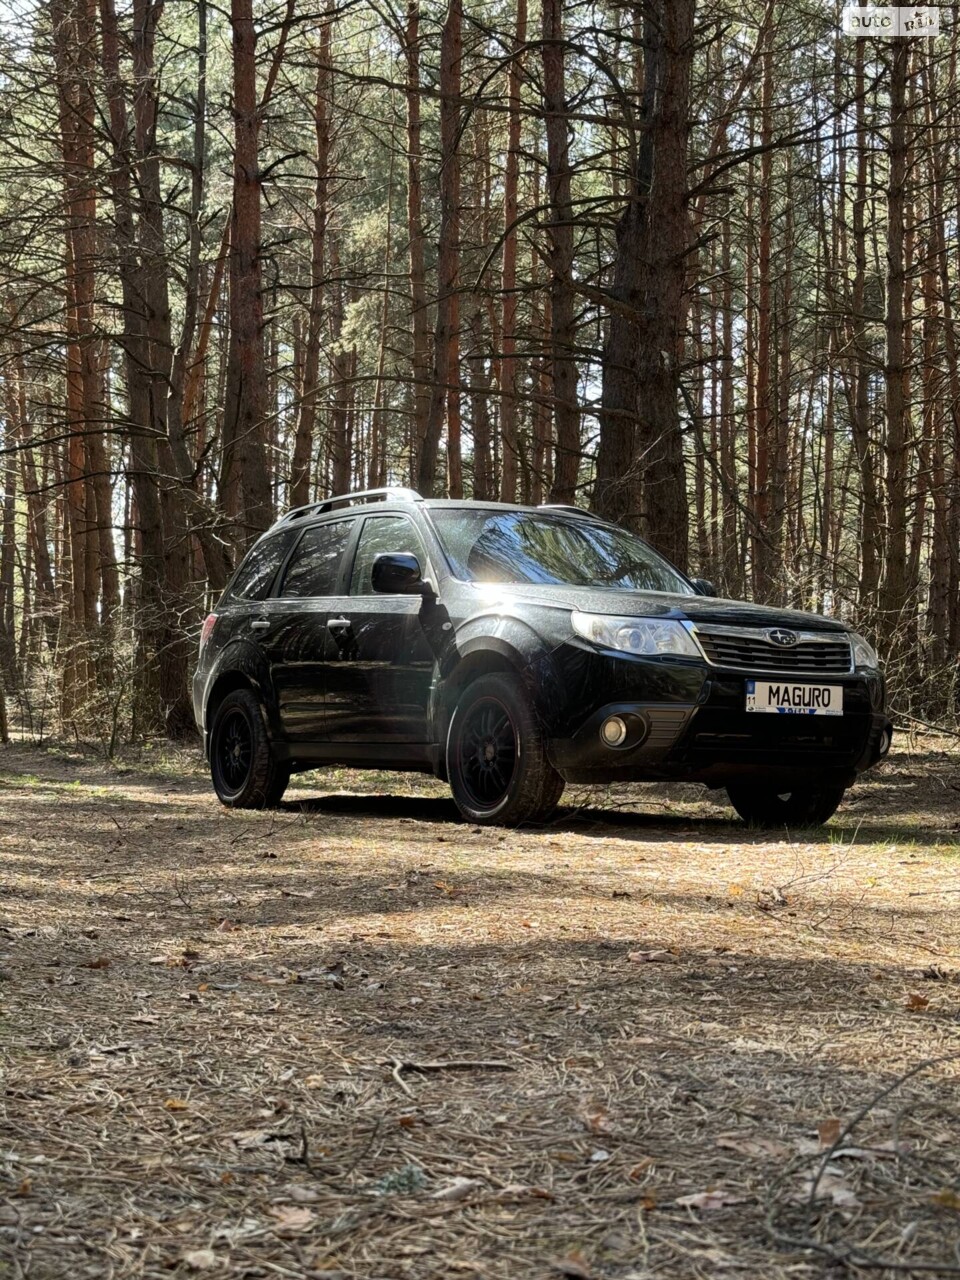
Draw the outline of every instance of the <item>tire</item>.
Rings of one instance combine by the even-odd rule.
[[[216,712],[211,733],[210,758],[211,775],[215,792],[225,806],[238,809],[259,809],[277,807],[290,780],[290,767],[276,760],[267,734],[259,701],[250,689],[238,689],[226,695]]]
[[[726,787],[729,802],[747,825],[775,828],[813,826],[823,825],[832,817],[841,803],[846,788],[842,784],[826,783],[776,791],[774,785],[743,783]]]
[[[557,807],[565,782],[547,760],[542,730],[530,700],[519,678],[508,674],[494,673],[477,678],[464,689],[453,713],[447,738],[446,765],[453,797],[464,818],[481,825],[517,826],[524,823],[545,821]]]

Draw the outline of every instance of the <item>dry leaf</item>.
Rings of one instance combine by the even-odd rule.
[[[439,880],[434,883],[434,887],[449,896],[457,896],[462,894],[463,890],[457,886],[451,884],[444,880]]]
[[[284,1232],[299,1232],[307,1229],[315,1223],[316,1215],[312,1210],[294,1205],[278,1205],[270,1208],[268,1212],[277,1220],[277,1229]]]
[[[272,1131],[263,1129],[251,1129],[247,1130],[234,1132],[230,1136],[238,1148],[246,1150],[258,1148],[269,1142],[282,1139],[286,1136]]]
[[[612,1128],[609,1113],[600,1103],[589,1103],[581,1111],[581,1118],[588,1131],[598,1134],[611,1134]]]
[[[104,970],[110,967],[111,959],[103,955],[92,960],[81,963],[80,967],[93,970]]]
[[[313,1089],[323,1088],[326,1082],[326,1077],[321,1073],[313,1073],[306,1077],[303,1083],[306,1088]]]
[[[184,1099],[171,1097],[166,1099],[163,1105],[168,1111],[175,1112],[184,1111],[189,1109],[189,1102]]]
[[[193,1270],[208,1270],[214,1268],[217,1264],[218,1260],[216,1255],[212,1249],[200,1249],[188,1252],[183,1255],[182,1260],[187,1267]]]
[[[572,1256],[558,1261],[553,1264],[553,1269],[567,1280],[593,1280],[593,1273],[584,1261],[578,1257]]]
[[[818,1136],[821,1147],[829,1147],[836,1143],[839,1139],[841,1131],[841,1122],[839,1118],[831,1117],[818,1123],[817,1130]]]
[[[756,904],[759,909],[769,911],[782,906],[788,905],[788,901],[779,888],[774,886],[761,889],[757,892]]]
[[[677,961],[678,957],[674,952],[664,949],[655,949],[648,951],[633,951],[628,953],[627,960],[633,963],[668,963]]]
[[[748,1197],[718,1188],[695,1193],[677,1198],[674,1203],[681,1207],[695,1208],[704,1211],[710,1211],[719,1210],[732,1205],[744,1203]]]
[[[842,1176],[826,1172],[818,1180],[808,1179],[802,1183],[796,1200],[809,1201],[812,1192],[814,1200],[830,1199],[837,1208],[856,1208],[860,1203],[854,1191]]]
[[[938,1207],[960,1212],[960,1195],[955,1190],[948,1188],[944,1188],[930,1197],[932,1203],[938,1206]]]
[[[792,1154],[791,1150],[785,1143],[769,1137],[732,1134],[721,1134],[717,1139],[717,1146],[733,1151],[750,1158],[785,1159]]]
[[[918,993],[910,993],[907,999],[905,1006],[907,1010],[914,1011],[926,1010],[930,1004],[930,999]]]
[[[293,1184],[284,1191],[284,1197],[298,1204],[307,1204],[316,1202],[319,1198],[319,1194],[315,1188],[301,1184]]]
[[[455,1177],[448,1183],[432,1193],[430,1198],[435,1200],[452,1201],[463,1199],[475,1189],[482,1185],[479,1179],[465,1177]]]

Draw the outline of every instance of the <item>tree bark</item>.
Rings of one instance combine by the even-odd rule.
[[[461,114],[460,110],[463,0],[450,0],[441,37],[440,68],[440,121],[441,149],[439,178],[441,209],[437,273],[437,317],[434,343],[435,365],[428,420],[419,463],[418,489],[425,496],[432,496],[435,487],[438,452],[446,413],[448,428],[448,473],[451,484],[459,485],[459,332],[460,202],[460,156]]]
[[[688,514],[680,416],[678,403],[688,239],[686,166],[695,0],[653,0],[645,15],[644,129],[630,183],[630,197],[619,222],[612,294],[620,306],[611,311],[604,347],[600,445],[593,505],[601,514],[639,526],[654,545],[683,569],[687,562]],[[641,505],[637,511],[638,480]]]
[[[233,110],[235,130],[232,224],[230,254],[230,335],[223,428],[221,490],[241,551],[269,526],[272,517],[269,478],[264,440],[267,389],[264,350],[261,244],[261,185],[259,165],[259,108],[256,85],[257,37],[251,0],[230,0],[233,37]]]
[[[503,203],[504,233],[501,288],[502,293],[501,384],[500,418],[502,449],[500,500],[506,502],[516,502],[518,467],[518,413],[516,344],[517,308],[517,229],[521,134],[520,97],[522,77],[522,52],[526,43],[527,11],[526,0],[518,0],[513,48],[507,76],[507,98],[509,107],[507,147]]]
[[[563,21],[563,0],[542,0],[543,104],[547,145],[547,201],[550,210],[548,259],[551,272],[550,304],[551,318],[549,362],[552,376],[552,404],[555,433],[555,461],[550,500],[557,503],[575,503],[581,456],[576,347],[577,333],[574,285],[574,221],[572,201],[572,174],[569,152],[569,130]]]
[[[325,240],[328,217],[329,164],[331,135],[329,113],[329,68],[331,52],[331,20],[326,20],[321,27],[318,50],[314,110],[314,127],[317,153],[311,250],[311,277],[301,397],[298,412],[291,469],[289,503],[294,509],[309,502],[314,433],[316,421],[325,280],[324,275]]]
[[[909,595],[906,575],[907,543],[908,373],[904,336],[905,315],[904,296],[906,278],[905,221],[908,144],[907,133],[907,90],[910,50],[908,38],[897,38],[891,43],[889,173],[887,204],[886,354],[884,373],[886,396],[886,438],[885,445],[886,533],[883,577],[880,592],[880,627],[889,649],[900,648],[900,627]]]

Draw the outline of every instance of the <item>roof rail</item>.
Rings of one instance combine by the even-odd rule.
[[[606,523],[603,517],[595,513],[572,504],[554,503],[541,503],[539,509],[573,513],[585,518]]]
[[[276,522],[277,526],[288,524],[312,515],[324,514],[339,506],[372,501],[423,501],[422,496],[412,489],[400,487],[385,487],[333,496],[324,500],[308,504],[288,511]]]

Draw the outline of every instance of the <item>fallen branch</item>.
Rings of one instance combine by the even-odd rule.
[[[384,1064],[390,1066],[395,1079],[407,1091],[407,1087],[401,1079],[399,1073],[406,1071],[425,1073],[453,1070],[502,1070],[511,1071],[515,1069],[514,1064],[503,1060],[449,1060],[420,1062],[394,1058],[383,1060]]]
[[[907,713],[901,711],[897,711],[895,716],[908,720],[925,728],[934,733],[955,738],[960,739],[960,732],[946,728],[942,726],[935,725]]]

